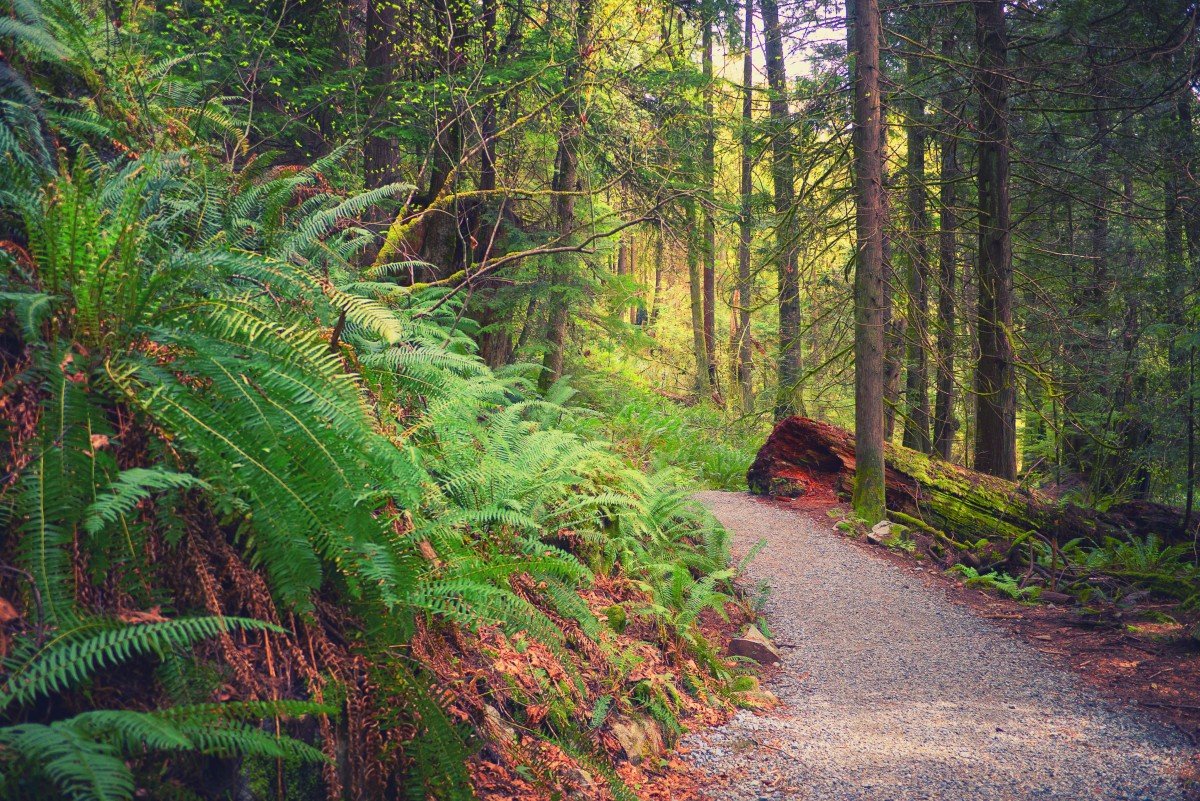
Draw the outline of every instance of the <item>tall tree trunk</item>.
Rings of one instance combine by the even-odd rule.
[[[465,61],[471,20],[474,12],[469,0],[432,0],[435,33],[434,62],[443,77],[449,97],[435,105],[434,125],[435,129],[429,160],[428,186],[417,202],[422,206],[428,206],[456,190],[464,150],[463,119],[466,114],[465,101],[454,88],[457,82],[453,77],[461,71]],[[437,267],[444,276],[466,267],[473,255],[469,242],[470,230],[466,212],[471,206],[453,201],[424,217],[421,223],[419,258]]]
[[[1067,395],[1068,402],[1083,393],[1096,394],[1098,403],[1112,402],[1107,382],[1094,384],[1088,379],[1096,375],[1108,375],[1111,368],[1110,316],[1108,307],[1109,261],[1112,257],[1111,220],[1112,172],[1110,164],[1111,140],[1111,125],[1108,111],[1110,84],[1107,68],[1095,65],[1094,61],[1105,56],[1093,55],[1091,74],[1094,136],[1097,144],[1090,179],[1095,194],[1090,203],[1090,274],[1083,297],[1084,307],[1081,319],[1085,321],[1086,341],[1084,363],[1075,365],[1077,379],[1074,391]],[[1105,445],[1112,432],[1104,429],[1098,437],[1094,432],[1081,430],[1077,438],[1081,469],[1088,475],[1096,495],[1107,495],[1115,491],[1113,468],[1114,455]],[[1076,425],[1082,428],[1087,425],[1081,418],[1082,404],[1077,404],[1074,417]]]
[[[664,262],[665,240],[661,223],[655,233],[653,293],[651,300],[647,327],[653,335],[660,312],[662,292],[662,281]]]
[[[637,256],[636,239],[632,232],[627,243],[627,266],[629,275],[638,286],[638,291],[628,311],[629,324],[639,325],[645,322],[645,308],[641,298],[642,292],[642,283],[639,279],[637,269]]]
[[[619,238],[616,266],[616,275],[622,277],[629,277],[633,282],[637,282],[634,242],[632,235]],[[637,295],[623,295],[623,302],[628,302],[629,308],[621,312],[622,317],[631,324],[638,324],[638,312]]]
[[[495,308],[493,288],[485,285],[476,295],[478,299],[471,309],[477,321],[484,330],[480,338],[480,355],[489,366],[496,369],[510,362],[514,353],[513,332],[507,320],[501,319],[501,310]],[[495,191],[497,184],[496,154],[497,120],[497,102],[494,95],[489,95],[483,102],[479,124],[480,147],[478,189],[485,193]],[[491,195],[485,194],[471,205],[469,228],[475,241],[473,259],[474,263],[482,263],[490,257],[503,212],[503,203],[496,204]],[[497,45],[496,38],[497,0],[483,0],[481,20],[482,24],[481,41],[484,64],[489,68],[495,64]],[[489,224],[486,211],[493,208],[498,219]]]
[[[715,268],[716,246],[715,205],[715,151],[716,135],[714,122],[713,27],[711,19],[705,18],[702,34],[702,70],[705,84],[704,95],[704,145],[702,166],[704,185],[703,225],[704,231],[703,264],[703,326],[705,353],[709,385],[715,387],[717,383],[715,336]]]
[[[977,397],[972,386],[972,390],[957,393],[962,425],[963,458],[964,466],[973,467],[976,436],[975,431]],[[960,257],[964,262],[960,275],[962,280],[962,288],[959,294],[962,309],[977,310],[979,298],[977,272],[978,253],[975,248],[964,249],[960,251]],[[961,316],[962,337],[968,344],[966,360],[973,370],[979,359],[978,323],[974,311]]]
[[[542,313],[539,307],[539,296],[535,293],[530,293],[526,306],[519,335],[514,347],[514,355],[523,353],[531,337],[535,331],[540,331],[542,327],[540,318]]]
[[[695,198],[687,198],[684,202],[688,229],[686,237],[690,308],[693,339],[693,354],[695,362],[695,388],[701,398],[710,396],[712,388],[709,370],[709,360],[705,339],[705,330],[702,261],[700,251],[704,248],[696,235],[697,225],[697,213]]]
[[[1197,160],[1193,115],[1194,97],[1189,86],[1177,107],[1181,144],[1180,150],[1182,165],[1180,172],[1180,209],[1188,250],[1188,259],[1182,270],[1185,287],[1194,287],[1200,279],[1200,182],[1196,180]],[[1184,395],[1187,399],[1184,404],[1186,449],[1185,478],[1185,502],[1184,527],[1189,529],[1193,520],[1197,474],[1196,418],[1195,399],[1197,393],[1196,376],[1196,348],[1193,343],[1183,346]]]
[[[1188,350],[1188,388],[1186,410],[1186,432],[1187,450],[1185,476],[1186,490],[1185,509],[1183,519],[1184,531],[1190,531],[1195,505],[1195,492],[1197,479],[1196,414],[1195,402],[1196,394],[1196,349],[1193,344]]]
[[[738,267],[736,315],[736,378],[740,393],[743,412],[748,413],[753,410],[752,376],[752,355],[750,335],[750,309],[752,293],[751,255],[752,219],[752,147],[753,21],[753,2],[745,0],[745,15],[744,32],[746,49],[743,59],[743,73],[740,188],[741,206],[739,225]]]
[[[975,0],[976,34],[979,57],[976,81],[980,101],[978,171],[979,214],[978,279],[978,328],[979,356],[975,374],[976,420],[974,469],[1011,480],[1016,478],[1016,391],[1012,340],[1013,286],[1009,191],[1009,147],[1007,84],[1007,35],[1003,0]]]
[[[497,119],[497,102],[494,94],[489,94],[484,103],[480,121],[480,136],[481,140],[480,159],[479,189],[488,192],[496,189],[496,138],[498,134]],[[496,24],[497,20],[497,0],[483,0],[482,11],[482,44],[484,61],[490,68],[495,61],[497,48]],[[476,235],[482,252],[478,253],[479,261],[486,257],[487,243],[483,241],[483,237]],[[489,202],[489,198],[485,196],[484,203]]]
[[[954,414],[955,396],[954,360],[955,354],[955,288],[957,272],[957,182],[960,175],[957,159],[957,126],[951,113],[947,113],[940,131],[940,182],[939,275],[936,350],[936,375],[934,425],[934,453],[949,461],[958,424]],[[943,55],[947,55],[948,39],[943,42]]]
[[[847,4],[847,24],[852,53],[855,98],[853,136],[856,213],[856,255],[854,290],[855,312],[855,427],[857,458],[852,502],[856,516],[871,522],[883,519],[886,514],[884,496],[883,355],[884,293],[883,234],[884,221],[882,129],[879,70],[879,46],[881,22],[878,0],[851,0]]]
[[[1185,500],[1184,523],[1185,530],[1190,527],[1194,500],[1194,402],[1189,391],[1194,372],[1188,348],[1180,346],[1176,339],[1185,329],[1185,294],[1190,271],[1184,245],[1184,220],[1187,204],[1184,188],[1188,180],[1187,158],[1190,154],[1191,124],[1190,99],[1180,99],[1176,109],[1177,135],[1167,158],[1164,219],[1164,244],[1166,255],[1169,296],[1167,318],[1171,327],[1167,354],[1170,391],[1175,398],[1188,398],[1184,405],[1184,433],[1188,443],[1185,470]]]
[[[368,0],[365,39],[365,64],[368,74],[368,81],[375,97],[371,111],[371,126],[363,146],[363,167],[364,181],[367,188],[375,188],[395,182],[399,177],[401,153],[399,145],[395,138],[379,134],[378,130],[386,125],[389,120],[379,117],[390,115],[391,107],[387,100],[393,84],[398,80],[400,63],[397,46],[401,39],[399,27],[400,6],[391,0]],[[380,217],[372,222],[382,222],[384,218]]]
[[[1124,295],[1125,307],[1124,324],[1121,337],[1123,366],[1118,391],[1112,408],[1117,416],[1117,448],[1114,458],[1116,478],[1114,484],[1138,500],[1148,500],[1151,477],[1144,448],[1150,437],[1150,425],[1141,412],[1138,400],[1146,395],[1148,379],[1141,359],[1143,290],[1138,286],[1132,286]],[[1135,219],[1134,174],[1130,163],[1124,162],[1120,175],[1122,188],[1121,207],[1120,250],[1124,264],[1124,276],[1128,279],[1143,273],[1144,269],[1135,240],[1131,221]],[[1121,122],[1121,138],[1125,141],[1133,141],[1132,119],[1125,117]]]
[[[469,32],[469,23],[474,10],[468,0],[431,0],[436,18],[438,44],[435,53],[439,68],[444,76],[448,77],[459,71],[463,60]],[[430,202],[436,198],[459,163],[463,149],[462,130],[462,107],[458,98],[452,98],[447,105],[448,116],[443,117],[439,114],[435,122],[437,128],[431,162],[430,178],[427,196]]]
[[[767,78],[770,94],[769,111],[772,124],[772,169],[774,192],[776,258],[779,286],[779,347],[778,376],[779,386],[775,412],[776,419],[803,412],[802,390],[800,383],[803,374],[797,245],[793,229],[785,222],[793,212],[794,198],[794,171],[787,78],[777,0],[759,0],[763,20]]]
[[[575,23],[575,52],[565,71],[563,99],[554,174],[552,180],[552,211],[559,236],[564,242],[570,238],[574,228],[575,187],[578,181],[578,148],[584,123],[579,105],[577,88],[582,79],[590,46],[593,10],[593,0],[578,0]],[[559,255],[551,277],[546,350],[539,385],[544,391],[562,376],[569,321],[569,297],[572,281],[569,255]]]
[[[896,313],[894,306],[895,289],[898,285],[893,245],[893,230],[891,210],[891,197],[894,176],[889,173],[887,160],[889,131],[887,98],[885,94],[881,98],[880,128],[881,148],[883,155],[882,179],[883,191],[882,197],[884,226],[882,233],[882,247],[884,271],[884,301],[883,305],[884,355],[883,379],[884,383],[884,439],[890,444],[894,439],[896,415],[900,400],[904,361],[905,334],[907,323],[906,315]],[[884,86],[881,63],[881,93]]]
[[[906,413],[903,432],[903,445],[927,454],[931,450],[928,384],[928,278],[929,270],[927,240],[929,226],[925,177],[925,142],[924,100],[911,88],[906,103],[907,160],[906,169],[906,208],[908,219],[907,289],[908,315],[906,358]],[[906,71],[910,87],[917,85],[922,70],[917,56],[911,55],[906,58]]]

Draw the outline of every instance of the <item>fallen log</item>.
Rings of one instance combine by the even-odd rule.
[[[1098,544],[1106,537],[1125,539],[1155,534],[1168,543],[1192,540],[1182,527],[1182,513],[1170,507],[1141,501],[1118,505],[1105,512],[1057,501],[1037,491],[921,454],[905,447],[886,446],[885,489],[889,517],[964,550],[985,538],[1004,551],[1003,544],[1021,540],[1031,532],[1059,544],[1078,537]],[[790,417],[777,424],[746,475],[752,493],[791,498],[813,495],[831,495],[846,499],[851,493],[855,467],[854,434],[840,427],[802,417]]]

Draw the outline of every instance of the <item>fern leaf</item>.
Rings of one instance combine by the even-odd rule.
[[[0,711],[26,704],[43,696],[61,692],[82,682],[95,673],[138,656],[183,647],[199,640],[237,628],[248,630],[282,631],[278,626],[252,619],[228,617],[199,617],[105,629],[93,635],[77,639],[62,637],[50,643],[28,663],[12,672],[0,689]]]
[[[132,798],[134,790],[133,775],[114,746],[85,737],[71,727],[59,724],[45,725],[29,723],[0,728],[0,743],[15,753],[33,770],[46,776],[71,801],[127,801]]]
[[[98,533],[107,524],[111,524],[134,509],[138,502],[151,496],[154,492],[172,489],[210,488],[209,484],[190,474],[170,471],[160,468],[134,468],[121,472],[116,480],[87,509],[84,516],[84,528],[91,534]]]

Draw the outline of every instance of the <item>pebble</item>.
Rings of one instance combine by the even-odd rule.
[[[1190,751],[1181,733],[1099,698],[1074,675],[1055,666],[1030,645],[945,599],[943,591],[903,580],[893,565],[842,539],[819,513],[814,519],[738,493],[705,492],[696,495],[732,533],[735,556],[765,538],[767,543],[748,569],[748,587],[764,579],[773,589],[764,611],[774,639],[797,647],[784,649],[783,665],[766,685],[785,705],[768,713],[739,712],[725,726],[685,736],[686,759],[713,776],[706,788],[713,801],[957,801],[1045,799],[1052,801],[1182,801],[1188,797],[1177,778]]]

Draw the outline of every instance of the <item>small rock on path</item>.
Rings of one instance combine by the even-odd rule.
[[[990,801],[1029,799],[1130,801],[1187,799],[1175,777],[1189,751],[1181,734],[1097,697],[1075,675],[1055,666],[1035,649],[945,598],[903,570],[842,539],[822,515],[802,515],[740,493],[706,492],[696,495],[732,533],[734,554],[743,554],[762,538],[768,542],[748,568],[751,581],[766,580],[772,591],[764,612],[775,642],[786,645],[781,670],[767,685],[784,703],[769,713],[739,712],[727,725],[685,737],[686,759],[712,776],[708,795],[718,801],[772,801],[786,799],[840,801],[844,799]]]

